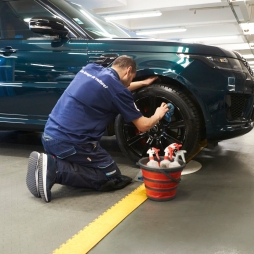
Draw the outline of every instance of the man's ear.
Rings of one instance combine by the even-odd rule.
[[[129,66],[127,69],[127,74],[130,75],[128,74],[132,73],[132,66]]]

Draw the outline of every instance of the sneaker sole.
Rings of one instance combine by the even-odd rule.
[[[34,151],[34,152],[31,153],[29,157],[27,174],[26,179],[26,183],[27,187],[29,190],[35,197],[40,198],[41,196],[39,192],[38,183],[38,162],[40,155],[39,153]]]
[[[39,159],[38,165],[39,171],[39,182],[38,180],[39,186],[39,191],[42,199],[46,202],[50,202],[50,200],[48,198],[46,186],[47,170],[47,155],[42,153]]]

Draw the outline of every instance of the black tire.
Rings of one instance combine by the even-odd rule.
[[[142,157],[148,157],[147,150],[151,147],[155,147],[160,149],[160,155],[164,155],[164,149],[172,143],[182,144],[182,149],[187,151],[186,158],[190,158],[193,153],[197,150],[200,141],[201,119],[198,110],[194,104],[187,95],[186,92],[182,91],[178,88],[162,84],[153,84],[136,92],[133,95],[136,105],[144,116],[149,117],[153,115],[157,107],[161,105],[162,102],[171,103],[175,106],[174,114],[170,123],[163,119],[154,127],[150,130],[144,133],[142,133],[135,127],[133,123],[125,123],[122,116],[118,115],[115,122],[115,132],[118,144],[124,155],[131,160],[137,162]]]

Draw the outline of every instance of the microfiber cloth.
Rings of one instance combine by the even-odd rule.
[[[174,108],[173,104],[169,103],[166,105],[168,105],[169,111],[165,114],[164,118],[167,122],[171,122],[171,117],[174,113]]]

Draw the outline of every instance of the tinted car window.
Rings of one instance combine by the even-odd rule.
[[[29,30],[28,22],[32,17],[37,16],[53,16],[40,5],[31,0],[20,1],[0,2],[0,14],[1,18],[0,31],[0,39],[24,39],[36,37],[42,37],[42,35],[36,34]]]

